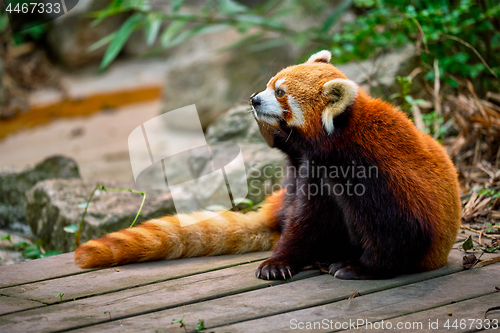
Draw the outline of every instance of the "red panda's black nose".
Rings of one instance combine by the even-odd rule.
[[[260,97],[256,96],[255,96],[251,98],[252,107],[253,106],[255,107],[260,105],[261,104],[261,100]]]

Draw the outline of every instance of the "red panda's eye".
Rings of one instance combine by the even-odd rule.
[[[285,92],[285,91],[281,89],[277,89],[279,90],[276,90],[276,94],[279,98],[280,97],[284,96]]]

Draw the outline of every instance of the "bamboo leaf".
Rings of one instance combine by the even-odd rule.
[[[76,233],[78,229],[78,225],[76,224],[71,224],[73,225],[69,225],[63,228],[64,231],[68,233]]]
[[[102,47],[107,44],[111,43],[115,37],[116,36],[116,32],[114,32],[96,42],[90,46],[88,47],[87,52],[89,53],[94,51]]]
[[[204,208],[209,211],[215,211],[213,212],[220,211],[226,211],[230,209],[222,205],[214,204],[215,205],[210,205]]]
[[[324,23],[322,28],[320,29],[324,32],[328,32],[333,25],[337,22],[340,17],[341,14],[351,7],[352,3],[352,0],[345,0],[337,6],[336,7],[334,11],[328,16]]]
[[[169,25],[163,32],[161,38],[161,45],[165,48],[170,47],[172,42],[176,36],[178,36],[182,30],[183,30],[187,23],[186,21],[174,21],[169,24]]]
[[[150,13],[146,19],[146,25],[145,29],[147,45],[152,45],[156,39],[158,35],[161,25],[162,19],[161,21],[161,16],[155,13]]]
[[[220,0],[219,4],[220,8],[219,6],[221,12],[227,14],[235,14],[245,12],[249,9],[247,7],[235,1],[231,0]]]
[[[171,8],[172,6],[172,11],[175,13],[176,12],[180,9],[185,0],[173,0],[172,3]]]
[[[140,13],[136,13],[127,19],[116,33],[116,35],[108,47],[101,63],[99,69],[102,70],[109,66],[109,65],[118,55],[127,41],[131,34],[141,22],[143,17]]]

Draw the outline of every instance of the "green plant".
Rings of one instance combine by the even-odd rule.
[[[93,197],[96,191],[96,190],[116,192],[128,192],[140,194],[143,196],[143,200],[135,217],[130,226],[133,227],[139,216],[144,215],[141,212],[146,199],[146,192],[137,191],[129,189],[109,189],[104,186],[99,184],[93,190],[90,196],[88,201],[79,205],[79,208],[85,208],[84,213],[83,211],[81,222],[77,225],[75,224],[66,226],[63,230],[68,233],[75,233],[75,242],[74,246],[73,251],[79,246],[80,242],[81,234],[81,230],[83,223],[87,210],[91,203]]]
[[[205,327],[204,324],[204,320],[202,319],[198,319],[198,326],[196,327],[196,331],[198,332],[202,331]]]
[[[63,298],[63,296],[66,294],[62,293],[58,293],[54,294],[55,297],[59,297],[60,299],[60,303],[62,302]]]
[[[108,314],[109,315],[109,319],[110,321],[112,320],[111,313],[112,312],[117,309],[115,308],[112,309],[104,312],[104,314]]]
[[[108,16],[123,12],[134,12],[118,31],[98,42],[96,46],[109,45],[100,67],[106,68],[118,54],[133,31],[143,29],[149,46],[159,39],[163,49],[178,45],[191,37],[231,26],[245,36],[233,46],[251,45],[253,50],[294,43],[307,54],[313,49],[327,48],[332,51],[334,64],[375,57],[395,48],[412,43],[416,44],[425,78],[433,82],[435,74],[434,64],[436,60],[440,77],[448,84],[456,87],[465,80],[472,80],[479,90],[498,89],[500,69],[500,3],[494,0],[477,1],[473,0],[449,1],[420,0],[410,1],[388,0],[345,0],[335,7],[325,0],[312,2],[303,0],[273,1],[261,2],[250,8],[234,0],[207,1],[201,10],[195,14],[181,11],[184,0],[172,1],[169,12],[154,11],[148,0],[114,0],[107,8],[94,14],[96,25]],[[340,31],[334,31],[334,26],[348,8],[358,13],[353,21],[343,22]],[[312,26],[298,29],[284,23],[307,18],[309,16],[316,18]],[[280,34],[279,38],[268,38],[266,30]],[[161,23],[169,23],[164,28]]]
[[[493,226],[498,227],[500,227],[500,223],[497,223],[493,225],[493,224],[489,222],[485,222],[484,225],[487,227],[486,232],[486,233],[490,233],[491,234],[496,233],[495,227],[494,229]]]
[[[464,242],[462,245],[463,250],[466,252],[469,250],[471,250],[473,247],[473,241],[471,236],[469,236]]]
[[[184,328],[185,331],[188,332],[187,329],[187,328],[183,321],[185,316],[181,316],[183,317],[180,319],[174,319],[172,320],[172,324],[177,323],[181,326],[178,327],[183,328]]]
[[[11,242],[11,235],[9,234],[3,236],[2,237],[1,235],[0,240],[6,240],[10,242]]]
[[[18,250],[22,252],[23,257],[27,259],[38,259],[61,254],[61,252],[59,251],[42,251],[42,250],[39,245],[35,244],[31,245],[29,243],[22,241],[24,242],[19,242],[12,244],[13,247]]]
[[[245,213],[254,209],[255,205],[253,201],[247,198],[234,198],[234,200],[231,196],[231,202],[233,206],[233,208],[229,208],[223,205],[217,204],[210,205],[206,207],[205,206],[205,210],[212,211],[225,211],[229,210],[238,211],[242,213]],[[238,202],[237,206],[233,203]]]
[[[183,317],[180,319],[174,319],[172,320],[172,324],[177,323],[180,325],[180,328],[184,328],[185,331],[188,332],[187,327],[183,321],[185,316],[181,316]],[[198,324],[196,328],[196,331],[199,332],[203,330],[204,330],[205,326],[204,325],[204,320],[202,319],[198,319]]]
[[[25,42],[29,41],[38,42],[42,42],[48,30],[48,26],[41,17],[39,17],[37,13],[30,13],[29,19],[19,22],[18,27],[20,31],[12,33],[9,27],[9,18],[6,11],[2,11],[0,14],[0,34],[8,30],[11,40],[14,45],[19,45]],[[29,0],[18,0],[17,3],[22,6],[23,3],[30,4]],[[12,9],[16,5],[12,1]],[[30,3],[33,4],[33,1]]]
[[[482,250],[487,253],[493,253],[499,250],[500,248],[500,246],[496,246],[496,247],[487,248],[483,248]]]

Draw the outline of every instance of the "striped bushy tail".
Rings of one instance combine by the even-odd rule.
[[[277,227],[276,212],[279,208],[281,201],[281,193],[276,193],[267,198],[263,206],[256,212],[251,212],[244,214],[229,211],[221,213],[216,213],[205,211],[195,213],[187,217],[203,221],[182,227],[177,216],[167,216],[145,222],[138,226],[111,233],[96,240],[91,240],[79,246],[75,252],[75,263],[82,268],[105,267],[120,265],[127,263],[212,255],[243,253],[269,250],[273,248],[280,236]]]

